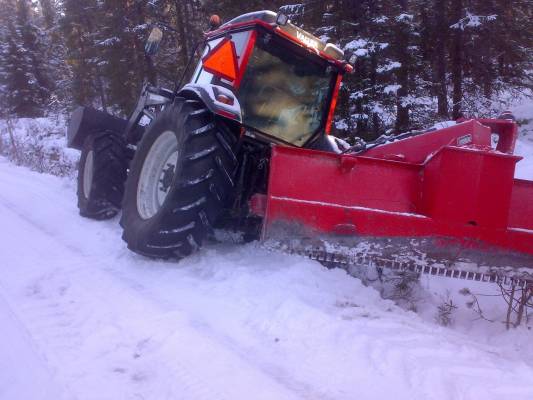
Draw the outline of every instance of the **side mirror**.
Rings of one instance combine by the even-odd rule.
[[[145,52],[148,56],[152,56],[156,54],[158,51],[161,42],[163,37],[163,33],[161,29],[156,26],[152,28],[152,29],[145,45]]]

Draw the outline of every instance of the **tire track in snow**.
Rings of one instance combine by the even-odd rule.
[[[290,372],[281,366],[264,359],[257,359],[259,354],[251,355],[249,350],[240,348],[238,342],[227,335],[219,332],[205,321],[195,316],[195,325],[202,328],[203,334],[208,336],[211,341],[219,343],[252,368],[267,376],[279,385],[286,388],[288,392],[293,392],[301,394],[307,399],[328,399],[327,394],[310,384],[290,376]],[[75,238],[65,238],[58,229],[59,225],[54,226],[53,229],[41,222],[31,217],[29,213],[24,213],[2,194],[0,194],[0,204],[35,228],[50,237],[57,238],[59,244],[71,252],[79,254],[88,254],[87,250],[75,243]],[[100,270],[109,273],[127,283],[132,287],[143,287],[143,297],[147,294],[143,283],[133,279],[100,261],[97,256],[92,255],[93,263]],[[37,189],[34,185],[25,185],[24,189],[33,197]],[[159,302],[165,301],[152,290],[149,295],[153,301]],[[109,228],[109,223],[98,221],[97,224],[104,229]],[[63,204],[63,199],[53,199],[53,204]],[[9,177],[9,182],[3,184],[13,184],[16,177]],[[92,222],[80,219],[81,223]],[[50,312],[46,314],[49,318],[53,316]],[[152,261],[147,261],[143,262],[162,264]],[[39,197],[46,199],[40,192]],[[60,214],[66,211],[58,209]],[[129,256],[128,250],[122,250]],[[116,235],[111,229],[111,234]],[[1,180],[6,176],[0,176]],[[76,213],[75,218],[79,218]],[[62,324],[67,324],[63,320]],[[54,307],[54,304],[48,306]]]
[[[98,268],[89,268],[99,264],[96,259],[76,261],[74,270],[68,265],[56,265],[52,271],[38,277],[28,290],[33,293],[34,301],[29,301],[18,311],[31,331],[39,333],[41,344],[62,356],[56,358],[56,364],[76,369],[76,355],[72,350],[90,346],[91,339],[88,325],[92,317],[90,311],[83,306],[72,306],[69,299],[86,299],[91,297],[91,308],[108,309],[111,315],[119,315],[124,311],[122,307],[115,308],[101,293],[117,291],[116,286],[120,286],[120,304],[135,304],[136,312],[142,315],[160,315],[165,326],[164,332],[171,332],[168,337],[160,337],[161,342],[154,349],[157,355],[158,347],[167,348],[175,355],[171,363],[163,362],[171,372],[157,385],[144,385],[151,387],[149,393],[152,398],[173,398],[178,392],[186,398],[202,399],[268,398],[275,392],[277,398],[297,398],[289,391],[280,387],[276,382],[236,356],[200,331],[193,329],[184,317],[168,309],[162,312],[144,299],[140,301],[138,292],[119,282],[112,280]],[[13,206],[2,196],[0,201],[3,209],[1,213],[5,218],[7,209],[19,220],[23,220],[35,230],[31,240],[45,242],[47,248],[58,247],[67,260],[76,260],[80,253],[75,247],[53,242],[54,234],[20,213],[13,210]],[[111,343],[96,351],[112,353],[112,346],[122,354],[123,347],[130,349],[139,347],[133,343],[141,343],[139,336],[162,336],[159,332],[144,326],[119,325],[124,321],[119,321],[118,331],[130,328],[138,332],[130,338],[121,338],[122,332],[105,336]],[[152,368],[141,369],[131,373],[131,381],[139,384],[153,376]],[[73,292],[72,283],[66,282],[68,277],[75,278],[76,283],[83,282],[83,288],[76,287],[77,294],[63,297],[49,292]],[[190,340],[198,348],[184,359],[180,353],[185,350],[177,343]],[[255,382],[254,387],[269,389],[264,392],[268,396],[260,395],[242,382]],[[215,358],[224,360],[209,371],[209,364],[204,361]],[[147,363],[161,370],[157,357]],[[126,372],[129,368],[118,366],[113,369],[119,374]],[[111,321],[103,321],[107,330],[114,325]],[[130,356],[135,360],[141,359],[140,353],[136,352]],[[123,353],[120,357],[127,364],[132,363]],[[163,393],[166,388],[176,388],[170,393]],[[169,311],[172,317],[170,322],[165,316]],[[110,360],[104,358],[103,366],[107,365]],[[174,325],[180,319],[179,330]],[[164,390],[158,394],[153,391],[157,389]]]
[[[4,290],[0,284],[0,326],[2,326],[2,342],[0,346],[0,398],[4,399],[25,398],[39,398],[43,400],[57,400],[72,398],[72,394],[67,395],[66,391],[57,384],[55,376],[50,370],[50,364],[30,333],[17,315],[3,294]],[[24,368],[12,368],[17,362]],[[29,381],[31,385],[23,384]],[[18,389],[22,386],[22,390]]]

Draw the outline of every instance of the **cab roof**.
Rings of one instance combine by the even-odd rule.
[[[237,26],[244,26],[255,23],[268,26],[272,29],[277,29],[290,39],[311,49],[314,49],[330,58],[332,58],[338,62],[344,61],[344,52],[336,46],[330,43],[325,43],[318,38],[293,24],[289,21],[283,25],[278,25],[277,20],[279,16],[275,12],[264,10],[243,14],[223,24],[216,30],[207,34],[208,38],[230,30]]]

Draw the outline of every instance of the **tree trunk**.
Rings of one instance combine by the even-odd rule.
[[[435,55],[434,59],[435,77],[435,93],[437,97],[438,105],[438,116],[442,118],[449,118],[448,109],[447,84],[446,79],[446,63],[445,50],[448,37],[448,26],[446,13],[447,1],[445,0],[435,0]]]
[[[370,81],[370,85],[372,94],[372,98],[376,98],[375,88],[377,84],[377,71],[376,73],[378,63],[377,56],[374,52],[371,56],[371,64]],[[380,135],[380,118],[378,113],[373,110],[371,115],[372,119],[372,125],[373,135],[372,139],[377,139]]]
[[[39,1],[44,19],[45,25],[46,30],[50,30],[54,28],[55,13],[56,11],[54,8],[54,4],[49,0],[39,0]]]
[[[102,108],[104,112],[107,112],[107,103],[105,94],[103,81],[102,74],[98,65],[96,64],[94,68],[95,77],[97,85],[96,84],[99,94]],[[92,22],[87,15],[85,21],[88,32],[92,34],[94,31]],[[80,42],[83,46],[84,40],[81,34],[81,27],[78,32]]]
[[[397,133],[405,131],[409,129],[409,106],[405,104],[406,98],[409,93],[409,70],[410,66],[409,43],[409,22],[402,20],[396,22],[396,56],[401,65],[396,71],[396,76],[397,82],[400,87],[397,92],[396,108],[397,110],[395,129]],[[408,12],[407,1],[405,0],[400,0],[400,10],[402,14],[406,14]]]
[[[187,63],[189,56],[189,51],[187,43],[187,34],[185,29],[184,14],[182,8],[186,6],[180,1],[176,0],[175,2],[176,12],[176,20],[178,33],[178,37],[180,52],[182,58],[181,63],[183,68]]]
[[[451,53],[452,69],[451,67],[453,91],[453,103],[452,116],[455,120],[463,116],[461,111],[463,96],[462,79],[463,81],[463,49],[464,45],[463,40],[463,33],[462,28],[458,27],[454,29]],[[452,23],[457,23],[462,17],[462,13],[463,9],[462,0],[452,0],[452,4],[451,17]]]

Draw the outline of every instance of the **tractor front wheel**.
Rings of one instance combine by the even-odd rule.
[[[123,228],[123,238],[132,251],[151,257],[165,258],[186,256],[198,249],[225,207],[234,187],[234,173],[237,163],[233,148],[237,138],[220,129],[209,110],[199,101],[178,98],[173,105],[167,107],[153,122],[141,141],[132,162],[124,196],[121,224]]]
[[[103,132],[88,136],[84,143],[79,164],[77,186],[78,206],[80,215],[91,219],[102,220],[114,217],[120,209],[124,190],[124,184],[126,180],[128,164],[126,146],[123,139],[112,132]]]

